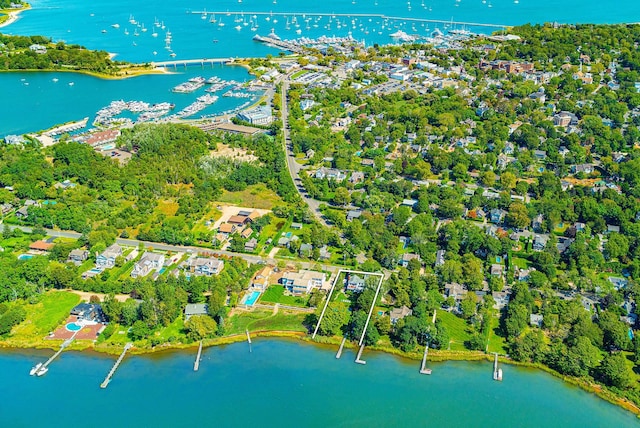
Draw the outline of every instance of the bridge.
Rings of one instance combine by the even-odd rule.
[[[150,62],[152,67],[166,67],[182,65],[186,66],[189,65],[202,65],[227,64],[234,63],[236,59],[229,57],[225,58],[211,58],[189,59],[174,60],[166,61],[154,62]]]
[[[192,14],[206,15],[237,15],[239,14],[253,16],[280,16],[285,17],[290,16],[321,17],[328,16],[333,18],[337,17],[354,18],[374,18],[425,23],[443,24],[471,27],[480,27],[497,28],[502,29],[511,27],[511,25],[504,24],[500,24],[444,20],[420,18],[392,16],[381,14],[351,13],[329,13],[307,12],[268,12],[226,11],[191,11]]]

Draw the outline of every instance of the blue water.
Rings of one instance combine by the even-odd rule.
[[[18,256],[19,261],[20,260],[27,260],[33,258],[34,256],[30,254],[22,254]]]
[[[297,342],[256,339],[250,352],[246,342],[203,350],[199,372],[192,371],[196,350],[165,353],[149,357],[127,356],[106,390],[98,387],[116,359],[90,353],[65,352],[52,363],[45,377],[30,377],[27,372],[35,364],[49,357],[53,351],[0,352],[0,376],[4,393],[0,402],[0,427],[69,427],[71,420],[97,418],[100,426],[127,427],[182,427],[193,426],[216,427],[476,427],[637,427],[637,420],[633,415],[541,371],[504,366],[504,382],[492,381],[490,363],[428,363],[433,372],[431,376],[418,375],[418,361],[408,361],[366,350],[363,355],[367,365],[354,365],[355,353],[346,349],[341,359],[335,359],[336,347],[325,348]]]
[[[82,329],[82,326],[79,325],[75,323],[69,323],[67,324],[66,325],[66,329],[73,332],[78,331]]]
[[[386,27],[382,30],[382,18],[375,16],[339,18],[344,25],[339,30],[334,19],[330,31],[325,28],[331,13],[352,13],[381,14],[387,16],[461,21],[509,25],[531,22],[589,22],[604,23],[640,21],[640,2],[627,0],[600,2],[589,0],[565,0],[560,7],[555,0],[521,0],[517,5],[511,0],[492,0],[483,5],[481,1],[426,0],[424,9],[420,0],[413,0],[411,12],[405,2],[390,0],[357,0],[355,5],[349,0],[328,0],[321,2],[300,2],[292,0],[280,0],[275,4],[268,0],[247,0],[240,3],[234,0],[211,2],[200,0],[184,3],[167,0],[151,2],[134,2],[119,0],[84,2],[77,0],[33,0],[32,9],[23,13],[18,21],[1,30],[10,34],[40,34],[95,49],[103,49],[117,55],[116,59],[143,62],[172,59],[164,46],[164,32],[154,27],[154,19],[162,21],[173,36],[171,48],[177,55],[175,59],[265,56],[279,52],[251,39],[256,34],[267,35],[272,29],[283,38],[316,37],[323,35],[346,36],[350,30],[354,37],[369,44],[393,42],[388,35],[400,29],[410,33],[427,34],[437,26],[443,29],[444,23],[423,25],[396,19],[389,19]],[[59,123],[90,117],[100,108],[117,99],[175,103],[178,109],[192,103],[201,92],[187,95],[170,93],[170,88],[196,75],[217,75],[227,80],[243,81],[250,78],[244,69],[228,67],[202,70],[197,66],[183,75],[165,76],[147,76],[121,81],[107,81],[74,74],[50,73],[13,73],[0,75],[3,98],[11,102],[4,105],[0,117],[0,136],[41,130]],[[199,114],[210,114],[231,109],[243,104],[243,99],[222,99]],[[249,12],[284,13],[288,16],[257,16],[258,30],[253,33],[248,26],[233,22],[243,14],[247,21],[251,19]],[[224,11],[215,17],[224,21],[226,26],[221,27],[187,11],[201,11],[206,8],[209,12]],[[302,17],[304,13],[324,14],[314,29],[312,21],[308,31]],[[134,26],[128,23],[130,15],[149,30],[133,37]],[[292,19],[295,12],[302,33],[299,37],[293,24],[286,30],[287,17]],[[491,32],[496,28],[469,27],[474,32]],[[151,36],[154,30],[158,32],[157,38]],[[233,28],[238,25],[242,26],[240,31]],[[54,77],[60,80],[56,83],[51,82]],[[350,20],[355,19],[355,30]],[[117,22],[119,29],[111,28]]]
[[[254,291],[244,297],[242,303],[252,307],[255,302],[256,302],[261,293],[257,291]]]

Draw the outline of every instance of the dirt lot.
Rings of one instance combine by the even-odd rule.
[[[223,144],[218,143],[216,150],[210,152],[211,157],[226,157],[237,160],[249,162],[260,161],[257,157],[253,155],[248,153],[246,150],[238,148],[232,148]]]

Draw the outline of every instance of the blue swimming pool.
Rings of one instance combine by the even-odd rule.
[[[291,238],[292,236],[292,232],[287,232],[286,234],[285,232],[285,237],[287,238]]]
[[[496,263],[501,263],[502,259],[500,256],[496,256]]]
[[[164,267],[160,269],[159,274],[161,274],[165,272],[166,271],[166,267],[165,269]]]
[[[19,261],[20,260],[27,260],[32,258],[35,256],[28,254],[22,254],[18,256]]]
[[[102,272],[102,269],[96,268],[92,268],[89,272],[93,273],[94,274],[98,274]]]
[[[261,293],[258,291],[254,291],[244,296],[243,299],[242,303],[248,306],[252,306],[257,300]]]
[[[82,329],[82,326],[79,325],[75,323],[70,323],[66,324],[66,329],[70,331],[74,332],[78,331]]]

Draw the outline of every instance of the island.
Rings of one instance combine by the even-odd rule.
[[[256,81],[245,84],[264,89],[263,99],[241,111],[214,118],[185,119],[180,114],[137,121],[111,120],[131,105],[121,102],[108,107],[91,129],[60,129],[43,142],[39,135],[8,136],[0,147],[0,203],[3,225],[0,248],[0,346],[87,349],[110,353],[139,352],[230,343],[260,335],[285,336],[359,350],[357,362],[364,362],[367,348],[423,360],[421,374],[430,360],[483,359],[495,361],[494,378],[500,380],[499,362],[539,367],[639,414],[640,410],[640,343],[637,333],[639,287],[640,159],[640,25],[522,25],[487,37],[458,31],[395,45],[365,47],[342,39],[329,46],[295,44],[297,52],[247,61]],[[56,54],[69,53],[67,66],[94,67],[96,72],[119,72],[105,53],[88,53],[78,47],[50,45],[46,40],[26,37],[14,59],[50,67]],[[194,91],[220,82],[194,78],[177,89]],[[46,46],[46,52],[33,52],[32,44]]]

